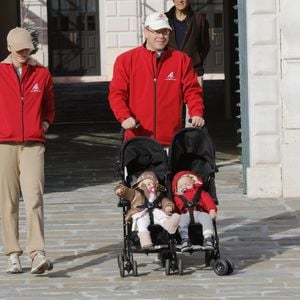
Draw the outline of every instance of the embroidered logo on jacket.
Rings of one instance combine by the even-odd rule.
[[[166,76],[165,80],[176,80],[174,73],[175,72],[170,72],[172,73],[169,73],[167,77]]]
[[[39,86],[37,82],[33,87],[32,86],[31,92],[41,92],[39,88]]]

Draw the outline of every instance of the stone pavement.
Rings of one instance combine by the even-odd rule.
[[[112,122],[106,127],[102,122],[90,124],[84,121],[80,123],[68,122],[57,122],[49,131],[46,155],[45,229],[47,255],[53,260],[54,268],[51,272],[35,276],[30,274],[30,262],[25,254],[21,257],[24,273],[15,275],[5,274],[6,258],[0,255],[0,299],[10,300],[19,299],[49,300],[102,299],[216,299],[220,300],[243,299],[300,299],[300,234],[299,221],[300,199],[249,199],[242,194],[241,175],[241,167],[236,150],[226,147],[217,147],[217,161],[220,167],[216,177],[216,184],[220,203],[217,225],[220,242],[221,258],[230,257],[236,265],[234,273],[228,276],[217,276],[211,268],[204,268],[203,253],[188,254],[183,256],[184,276],[173,274],[166,276],[163,269],[158,263],[156,254],[133,254],[138,263],[139,276],[133,278],[132,274],[120,279],[117,263],[117,257],[122,247],[122,222],[121,209],[117,207],[117,200],[112,191],[117,180],[113,175],[113,163],[118,152],[120,141],[117,125]],[[21,202],[20,235],[21,245],[25,246],[26,230],[23,201]],[[0,252],[3,253],[2,241],[0,243]]]

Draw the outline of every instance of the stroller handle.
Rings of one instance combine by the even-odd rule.
[[[128,129],[124,129],[122,126],[120,130],[121,137],[121,141],[125,140],[124,139],[124,134],[125,130],[126,130]],[[138,120],[135,120],[136,123],[135,128],[135,129],[139,127],[141,124],[142,123]]]
[[[192,118],[189,118],[188,121],[189,124],[193,123],[192,122]],[[198,126],[197,128],[199,128]],[[204,124],[204,126],[205,126],[205,125]]]

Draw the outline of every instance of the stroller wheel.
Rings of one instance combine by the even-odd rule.
[[[131,253],[130,252],[129,259],[131,264],[135,263],[134,262],[133,254]]]
[[[166,259],[171,259],[171,256],[169,250],[161,249],[163,250],[159,252],[158,254],[158,258],[160,261],[160,265],[161,263],[162,267],[165,267],[165,263]]]
[[[118,264],[119,269],[123,261],[122,254],[119,254],[117,258]]]
[[[166,259],[165,262],[165,275],[170,275],[170,266],[171,268],[170,263],[170,259]]]
[[[205,266],[208,267],[210,266],[210,263],[212,259],[213,254],[212,251],[205,251]]]
[[[181,277],[183,274],[183,263],[182,258],[178,258],[178,273]]]
[[[214,271],[217,275],[222,276],[227,275],[228,273],[229,268],[229,264],[226,260],[222,259],[217,259],[214,265]]]
[[[122,254],[119,254],[118,257],[118,265],[121,278],[122,277],[126,276],[125,275],[125,271],[124,262]]]
[[[231,272],[232,274],[235,268],[235,266],[232,260],[228,258],[225,258],[226,263],[227,262],[229,269],[228,267],[228,271],[227,275],[231,274]]]
[[[162,267],[166,266],[165,265],[165,260],[162,255],[160,251],[157,256],[157,258],[159,261]]]
[[[135,261],[133,261],[133,276],[136,276],[134,277],[138,276],[138,269],[137,262]]]

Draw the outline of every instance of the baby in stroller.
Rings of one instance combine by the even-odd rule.
[[[165,274],[170,275],[170,271],[182,273],[182,259],[176,255],[176,247],[177,241],[176,236],[180,215],[174,212],[174,204],[171,200],[171,185],[169,176],[168,159],[166,152],[162,146],[156,140],[146,137],[136,137],[126,141],[122,146],[120,152],[120,157],[117,166],[118,175],[121,179],[121,183],[116,186],[115,192],[119,197],[118,207],[122,207],[123,211],[122,217],[123,225],[123,244],[122,249],[118,257],[118,264],[121,278],[125,276],[125,270],[129,273],[133,271],[133,276],[137,276],[138,272],[138,267],[137,262],[134,258],[134,253],[157,253],[160,261],[161,265],[165,267]]]
[[[174,201],[176,210],[181,216],[178,231],[180,235],[182,245],[181,252],[192,251],[192,245],[189,236],[188,230],[190,224],[199,223],[202,225],[203,235],[203,244],[201,248],[204,250],[214,250],[214,245],[213,241],[214,235],[214,230],[213,219],[216,219],[217,213],[217,207],[213,198],[209,193],[202,189],[203,183],[202,179],[198,176],[190,171],[183,170],[175,174],[172,184],[172,188]]]
[[[150,232],[148,228],[151,223],[161,225],[168,233],[173,234],[176,232],[180,219],[180,215],[176,213],[173,213],[175,204],[161,193],[166,191],[166,189],[163,185],[159,184],[157,177],[153,171],[145,171],[138,177],[136,182],[130,188],[122,184],[117,185],[114,192],[120,197],[129,201],[130,203],[130,208],[126,214],[125,219],[126,223],[132,221],[132,230],[136,230],[139,238],[142,249],[151,249],[153,245]]]
[[[216,170],[213,144],[206,129],[186,128],[177,133],[174,137],[168,155],[162,146],[156,140],[146,137],[137,137],[127,140],[121,147],[117,170],[122,183],[117,186],[115,191],[119,198],[118,206],[123,208],[123,244],[122,249],[118,256],[118,264],[121,278],[125,276],[125,272],[133,272],[133,276],[137,276],[137,262],[134,258],[133,253],[157,253],[162,266],[165,266],[165,275],[170,275],[170,271],[178,272],[179,276],[183,274],[183,255],[177,256],[178,249],[176,245],[187,237],[184,233],[184,224],[180,224],[181,215],[176,212],[187,216],[188,238],[193,246],[191,252],[198,250],[205,250],[205,266],[209,266],[214,259],[214,271],[219,275],[226,275],[233,272],[234,264],[228,259],[220,259],[219,242],[215,218],[217,210],[215,206],[218,202],[215,189],[214,174]],[[195,198],[191,195],[199,188],[201,192],[196,192],[195,201],[199,206],[199,198],[202,198],[200,204],[203,208],[203,212],[209,225],[202,224],[189,225],[189,215],[179,207],[183,203],[179,196],[184,196],[187,200]],[[211,246],[209,239],[203,244],[204,237],[202,233],[203,226],[205,237],[212,237],[213,248],[203,249]],[[211,195],[214,203],[211,207],[204,203]],[[194,189],[188,192],[186,181],[191,181]],[[182,235],[181,241],[176,232],[177,224]],[[191,178],[182,177],[180,176],[188,173]],[[157,208],[152,207],[153,202],[158,204]],[[174,204],[169,202],[172,197]],[[182,179],[177,186],[178,179]],[[213,222],[213,231],[210,226]],[[151,209],[153,213],[148,214]],[[177,207],[177,212],[173,205]]]

